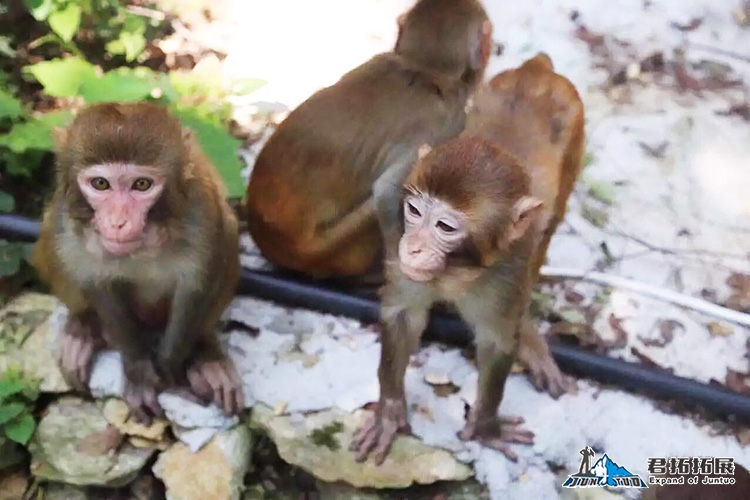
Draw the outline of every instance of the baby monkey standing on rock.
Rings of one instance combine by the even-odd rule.
[[[372,451],[376,463],[383,463],[396,433],[408,430],[404,377],[408,362],[427,323],[430,307],[437,301],[451,302],[475,332],[479,376],[476,400],[458,437],[464,440],[476,440],[505,454],[512,461],[517,459],[509,443],[533,444],[533,433],[520,427],[523,418],[498,416],[506,381],[519,350],[519,338],[533,330],[527,313],[531,289],[536,281],[552,235],[564,216],[569,196],[581,169],[584,146],[584,107],[572,83],[554,71],[550,59],[541,53],[518,68],[498,74],[476,96],[464,133],[432,150],[426,146],[403,188],[402,219],[390,221],[401,230],[397,261],[386,262],[387,283],[382,291],[381,322],[381,358],[378,373],[381,395],[375,414],[355,435],[353,446],[359,460],[365,460]],[[559,373],[548,351],[544,351],[561,386],[574,383]]]
[[[77,390],[86,391],[94,353],[109,346],[121,352],[126,382],[124,397],[137,420],[147,422],[163,413],[156,397],[160,390],[186,381],[201,400],[212,401],[231,414],[244,407],[240,381],[234,366],[222,350],[215,330],[222,314],[233,297],[239,277],[238,221],[225,199],[223,182],[188,130],[162,106],[150,103],[120,104],[109,103],[90,106],[79,113],[69,128],[57,132],[56,190],[45,211],[33,261],[41,277],[70,311],[58,343],[58,359],[65,379]]]

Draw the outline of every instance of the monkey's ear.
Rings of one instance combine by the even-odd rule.
[[[472,38],[470,41],[470,65],[473,70],[479,70],[486,65],[491,55],[492,48],[494,44],[491,37],[492,33],[492,22],[486,19],[482,24],[480,28],[476,33],[472,34]]]
[[[61,127],[54,127],[52,130],[52,137],[54,142],[57,149],[61,149],[67,142],[68,136],[68,129]]]
[[[406,13],[403,13],[397,17],[397,24],[400,29],[404,25],[407,15]]]
[[[417,154],[419,160],[423,159],[426,156],[432,151],[432,147],[428,144],[424,143],[418,147]]]
[[[513,209],[511,225],[506,235],[509,241],[514,241],[522,237],[531,226],[541,210],[543,206],[543,202],[535,197],[529,196],[524,196],[514,204]]]

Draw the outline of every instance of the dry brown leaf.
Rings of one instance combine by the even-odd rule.
[[[743,394],[750,394],[750,374],[744,374],[728,368],[725,382],[727,387],[736,392]]]
[[[602,341],[602,345],[606,348],[611,349],[623,349],[627,344],[628,334],[622,325],[622,318],[617,318],[614,314],[610,314],[608,321],[609,326],[611,327],[615,334],[615,339],[611,340]]]
[[[669,373],[673,373],[674,369],[670,368],[663,367],[655,362],[654,360],[644,353],[635,347],[631,347],[631,353],[638,358],[639,362],[645,366],[663,371],[665,371]]]
[[[646,338],[642,336],[639,336],[639,340],[647,347],[663,347],[670,343],[674,338],[676,330],[680,329],[684,332],[685,328],[683,324],[676,320],[670,319],[660,319],[653,327],[659,331],[659,338]]]
[[[725,337],[731,335],[733,332],[733,328],[729,325],[725,323],[719,322],[710,322],[706,325],[711,335]]]
[[[670,23],[671,27],[672,27],[682,32],[686,32],[693,31],[702,25],[703,19],[701,18],[694,18],[686,24],[682,24],[674,22]]]

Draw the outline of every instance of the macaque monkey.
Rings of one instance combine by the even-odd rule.
[[[244,408],[241,384],[234,366],[221,348],[215,330],[236,289],[240,269],[237,219],[225,199],[223,182],[190,133],[162,106],[151,103],[92,105],[81,111],[67,129],[56,131],[56,190],[45,212],[33,260],[41,278],[70,311],[60,336],[57,354],[62,373],[72,388],[86,392],[94,352],[110,346],[121,353],[126,381],[124,397],[137,421],[147,422],[163,413],[156,397],[160,390],[186,381],[201,400],[212,401],[231,414]]]
[[[465,126],[465,104],[476,86],[481,82],[492,50],[492,25],[478,0],[420,0],[400,18],[398,39],[392,52],[380,54],[346,74],[335,84],[314,94],[291,113],[279,126],[261,151],[254,166],[247,189],[246,208],[248,230],[263,255],[275,265],[319,278],[361,276],[381,261],[383,236],[378,221],[398,208],[397,192],[416,160],[417,148],[423,143],[434,145],[459,134]],[[398,240],[399,234],[393,234],[394,245]]]
[[[572,83],[554,72],[549,58],[541,53],[516,69],[500,73],[478,92],[463,134],[431,150],[426,146],[403,188],[401,218],[390,221],[402,235],[397,247],[398,258],[386,262],[386,284],[382,291],[381,322],[381,357],[378,373],[381,395],[375,414],[356,434],[352,444],[358,460],[364,460],[373,452],[375,463],[383,463],[396,433],[408,430],[404,379],[408,361],[427,323],[429,309],[436,301],[452,303],[475,332],[479,376],[476,400],[458,437],[464,440],[476,440],[505,454],[510,460],[518,460],[511,443],[533,444],[533,433],[522,427],[523,418],[497,415],[507,378],[525,336],[533,336],[544,344],[526,317],[531,293],[552,234],[566,212],[566,203],[581,168],[584,143],[584,117],[582,103]]]

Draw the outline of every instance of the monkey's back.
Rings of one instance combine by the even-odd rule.
[[[310,237],[317,227],[334,223],[370,197],[373,183],[393,163],[405,155],[415,155],[419,145],[425,142],[433,143],[457,135],[464,126],[466,93],[464,86],[438,87],[430,76],[408,67],[402,58],[389,52],[377,56],[346,74],[335,84],[314,94],[297,108],[282,122],[259,154],[251,175],[246,198],[248,225],[251,235],[264,253],[275,252],[261,240],[274,238],[279,246],[283,240],[292,244],[302,238]],[[362,228],[370,232],[377,231],[377,227],[373,224]]]
[[[557,205],[557,198],[561,196],[567,199],[581,168],[581,162],[569,157],[577,153],[570,150],[582,139],[584,119],[584,107],[576,89],[568,79],[554,71],[551,61],[545,54],[540,54],[516,68],[505,71],[492,78],[489,83],[478,91],[472,108],[467,119],[467,132],[476,132],[504,148],[520,160],[530,174],[532,194],[541,198],[551,208]]]

